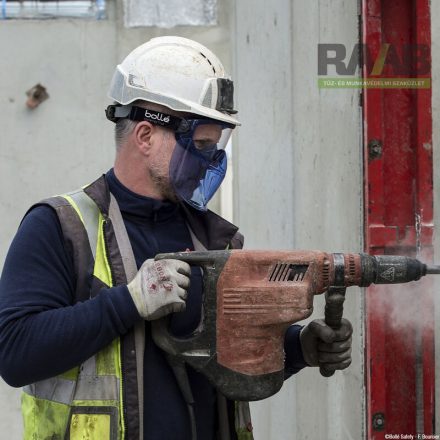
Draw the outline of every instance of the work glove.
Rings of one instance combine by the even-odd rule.
[[[300,341],[304,359],[309,366],[318,366],[323,367],[327,370],[341,370],[347,368],[351,363],[352,333],[352,325],[348,320],[342,319],[340,329],[334,330],[328,326],[323,319],[316,319],[304,327],[300,333]]]
[[[143,264],[134,278],[127,286],[136,307],[141,317],[147,320],[155,320],[174,312],[179,312],[184,311],[186,306],[187,290],[190,284],[190,266],[185,262],[173,259],[165,259],[157,261],[148,258]]]

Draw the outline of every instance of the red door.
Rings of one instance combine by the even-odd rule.
[[[416,256],[428,263],[432,258],[433,218],[433,183],[432,148],[431,89],[402,88],[363,89],[365,172],[365,251],[374,254],[398,254]],[[365,368],[367,397],[367,439],[386,439],[385,434],[432,434],[434,425],[434,345],[432,288],[429,280],[396,287],[373,287],[366,290]],[[412,78],[419,77],[430,78],[430,57],[431,37],[429,0],[363,0],[362,17],[362,38],[364,46],[363,78],[373,77]]]

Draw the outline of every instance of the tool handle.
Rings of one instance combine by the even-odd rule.
[[[325,323],[333,329],[336,330],[340,328],[343,315],[343,305],[345,298],[346,287],[330,287],[325,295],[326,300],[325,309]],[[336,371],[327,367],[321,366],[320,371],[321,375],[325,377],[331,377],[334,373]]]
[[[217,281],[226,261],[229,257],[230,251],[202,251],[198,252],[181,252],[161,254],[156,255],[155,260],[168,259],[176,259],[186,262],[190,265],[200,267],[203,271],[203,284],[204,288],[203,303],[203,308],[204,312],[202,325],[190,336],[186,338],[180,338],[173,335],[170,329],[170,316],[168,315],[163,318],[152,321],[152,336],[154,341],[162,350],[171,355],[177,356],[185,361],[189,359],[198,360],[202,363],[212,355],[212,341],[215,340],[216,328],[216,287]],[[200,356],[195,356],[194,353],[204,353]]]

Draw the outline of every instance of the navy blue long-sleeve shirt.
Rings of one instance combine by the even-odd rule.
[[[20,386],[60,374],[81,363],[104,347],[117,337],[129,331],[140,318],[126,286],[119,286],[101,290],[96,297],[81,303],[74,304],[75,280],[72,257],[66,251],[60,225],[56,213],[48,206],[40,206],[32,210],[24,219],[12,243],[5,262],[0,283],[0,374],[11,386]],[[137,195],[124,187],[110,170],[106,176],[111,191],[118,201],[134,253],[138,269],[145,260],[161,252],[174,252],[194,248],[183,214],[178,205]],[[162,351],[152,342],[147,321],[144,372],[144,406],[145,440],[186,440],[190,438],[190,429],[186,406]],[[209,440],[214,438],[216,419],[215,390],[203,375],[187,368],[196,404],[195,409],[198,437]],[[186,311],[172,316],[172,329],[176,335],[185,336],[195,329],[200,319],[200,306],[202,295],[202,281],[198,268],[193,268]],[[291,326],[286,334],[285,344],[287,377],[305,366],[299,342],[299,326]]]

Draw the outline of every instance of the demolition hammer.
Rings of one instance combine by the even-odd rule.
[[[172,364],[186,363],[205,375],[223,395],[232,400],[247,401],[261,400],[275,394],[282,386],[284,379],[284,335],[289,326],[310,316],[313,310],[313,296],[326,292],[325,323],[336,330],[341,324],[346,288],[350,286],[366,287],[372,284],[395,284],[416,281],[428,274],[440,274],[440,266],[429,266],[416,259],[403,256],[374,256],[360,253],[329,253],[317,251],[271,251],[231,250],[225,251],[181,252],[156,255],[156,259],[177,259],[202,268],[204,285],[202,319],[196,331],[188,338],[177,338],[169,331],[169,317],[152,322],[153,339],[166,353]],[[321,375],[330,376],[335,372],[321,368]]]

